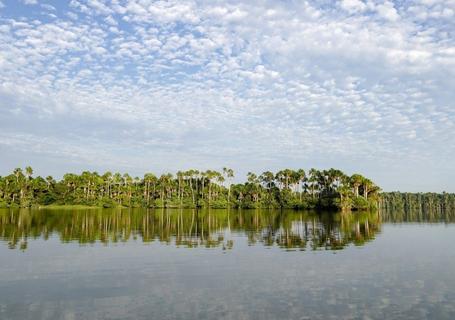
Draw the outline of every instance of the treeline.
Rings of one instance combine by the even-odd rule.
[[[446,217],[450,218],[455,211],[455,194],[443,192],[444,193],[413,193],[391,192],[381,194],[380,206],[382,211],[402,216],[406,218],[410,218],[422,220],[437,218],[442,219]]]
[[[33,177],[33,169],[27,166],[24,170],[17,168],[9,175],[0,178],[0,207],[27,207],[43,205],[82,205],[106,207],[152,207],[159,208],[166,207],[193,208],[200,207],[223,208],[231,207],[238,208],[274,208],[335,209],[356,210],[374,208],[379,204],[379,187],[367,178],[359,174],[348,176],[338,169],[320,170],[312,169],[307,172],[302,169],[297,170],[285,169],[275,173],[267,171],[259,175],[249,172],[245,183],[233,183],[234,173],[232,169],[225,168],[220,172],[212,170],[202,171],[194,170],[180,171],[175,174],[168,173],[157,176],[148,172],[141,178],[119,173],[107,172],[103,174],[85,171],[80,174],[67,173],[58,181],[51,177]]]

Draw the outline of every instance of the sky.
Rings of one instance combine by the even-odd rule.
[[[163,173],[193,168],[221,170],[224,166],[233,168],[240,182],[248,171],[258,172],[288,168],[338,168],[349,174],[357,172],[369,177],[385,190],[455,192],[455,0],[386,1],[382,0],[303,1],[293,0],[204,1],[94,0],[49,1],[31,0],[0,0],[0,175],[6,175],[16,167],[32,166],[36,174],[60,177],[65,173],[87,170],[128,172],[140,176],[145,172]]]

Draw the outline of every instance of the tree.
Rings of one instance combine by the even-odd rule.
[[[150,173],[146,173],[145,175],[144,173],[144,197],[146,204],[147,207],[150,207],[150,197],[152,191],[152,198],[154,199],[157,180],[157,178],[154,174]]]
[[[225,167],[221,172],[214,170],[199,171],[194,169],[186,171],[178,171],[175,176],[171,173],[164,173],[158,178],[152,173],[146,173],[142,178],[132,177],[127,173],[112,173],[108,171],[101,175],[96,172],[84,171],[80,174],[66,173],[60,181],[55,181],[50,175],[44,179],[40,177],[32,178],[33,172],[32,167],[27,167],[24,172],[21,168],[16,168],[13,173],[5,177],[0,177],[0,205],[19,205],[24,207],[42,203],[77,204],[102,206],[155,207],[228,207],[232,206],[250,208],[266,207],[301,208],[343,208],[361,209],[378,206],[380,202],[380,189],[370,180],[358,174],[348,177],[342,171],[332,168],[325,170],[310,169],[307,175],[304,169],[284,169],[276,172],[266,171],[259,175],[248,171],[246,183],[233,184],[234,171]],[[445,196],[440,199],[435,197],[427,197],[428,201],[425,205],[429,207],[451,207],[450,196]],[[423,203],[410,195],[406,195],[405,204],[413,207]]]
[[[294,174],[294,179],[296,182],[298,186],[299,198],[300,202],[302,202],[302,196],[303,192],[302,191],[304,182],[305,184],[306,178],[305,171],[302,169],[298,169]]]
[[[228,197],[227,202],[228,200],[228,205],[230,205],[230,201],[231,191],[232,180],[234,177],[234,171],[231,169],[224,167],[223,168],[223,173],[225,177],[225,181],[226,179],[228,182]]]
[[[363,195],[366,200],[368,199],[368,197],[369,189],[373,187],[374,185],[371,180],[367,179],[369,178],[364,178],[362,181],[363,191]]]
[[[319,189],[319,183],[318,185],[319,180],[319,176],[321,175],[319,171],[313,168],[311,168],[309,172],[309,178],[308,180],[310,188],[312,198],[316,197],[315,196],[316,191],[320,190]]]
[[[359,188],[362,184],[365,178],[362,175],[358,174],[353,174],[350,178],[350,182],[353,187],[354,196],[357,197],[359,196]]]

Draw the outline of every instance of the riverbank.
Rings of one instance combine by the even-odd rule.
[[[60,210],[85,210],[89,209],[93,210],[100,209],[169,209],[190,210],[192,209],[205,210],[209,209],[214,210],[229,210],[227,209],[236,210],[289,210],[298,211],[302,210],[306,211],[325,212],[331,212],[335,213],[340,212],[365,212],[377,210],[376,208],[354,209],[345,209],[334,207],[281,207],[277,206],[271,207],[252,207],[226,206],[222,207],[218,206],[201,206],[197,207],[187,206],[175,206],[171,205],[167,206],[152,206],[148,207],[138,206],[133,206],[117,205],[113,206],[93,205],[71,204],[58,204],[42,205],[20,206],[16,204],[11,206],[1,206],[0,209],[17,209]]]
[[[83,209],[101,209],[104,207],[100,206],[80,205],[59,205],[53,204],[51,205],[45,205],[33,206],[30,208],[45,209],[64,209],[68,210]]]

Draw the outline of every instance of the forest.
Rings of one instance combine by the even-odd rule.
[[[434,217],[443,218],[455,212],[455,194],[443,192],[444,193],[419,193],[397,192],[389,192],[380,194],[380,206],[382,210],[395,216],[402,216],[406,218],[419,219],[426,219]]]
[[[86,171],[79,174],[67,173],[58,181],[52,177],[33,176],[33,169],[27,166],[25,169],[17,168],[10,174],[0,178],[0,207],[68,206],[75,205],[104,207],[187,208],[280,208],[306,209],[363,210],[377,208],[381,205],[380,198],[380,188],[369,179],[359,174],[347,175],[341,171],[333,168],[326,170],[283,169],[277,172],[266,171],[260,174],[249,172],[245,183],[234,183],[234,170],[225,167],[220,171],[209,170],[203,171],[195,170],[179,171],[175,174],[169,173],[158,175],[147,173],[142,177],[133,177],[128,174],[106,172],[102,174]]]

